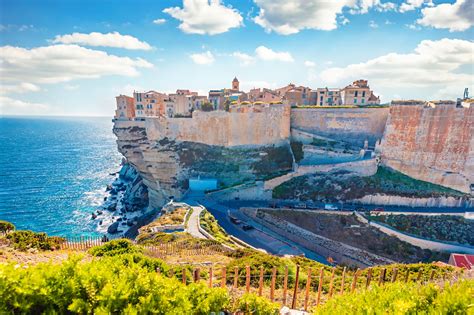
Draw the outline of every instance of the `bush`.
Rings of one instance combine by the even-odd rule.
[[[461,280],[451,286],[447,283],[442,286],[431,283],[426,285],[398,283],[391,283],[380,287],[376,286],[372,287],[368,290],[353,293],[333,298],[319,308],[315,310],[315,314],[469,314],[473,312],[474,294],[474,280]]]
[[[179,280],[166,278],[155,272],[155,266],[164,264],[159,260],[147,258],[140,255],[122,255],[124,256],[105,257],[82,263],[79,257],[71,258],[59,265],[48,263],[22,268],[14,263],[0,265],[0,313],[27,314],[131,314],[207,314],[232,308],[229,295],[224,288],[209,288],[203,283],[193,283],[187,286],[182,285]],[[277,307],[265,299],[249,295],[235,302],[235,305],[241,309],[252,310],[254,314],[275,314]]]
[[[236,311],[240,311],[245,314],[264,315],[279,314],[279,305],[270,301],[266,298],[260,297],[254,294],[244,294],[238,302]]]
[[[0,233],[7,233],[11,231],[15,230],[15,226],[11,223],[7,221],[4,221],[0,220]]]
[[[30,231],[18,230],[20,231],[14,231],[8,234],[7,238],[11,243],[15,249],[25,251],[31,248],[35,248],[41,250],[52,250],[59,249],[61,244],[66,240],[60,237],[50,237],[45,233],[37,233]]]
[[[130,240],[124,239],[113,240],[108,242],[103,245],[91,248],[90,253],[94,256],[113,256],[117,255],[137,253],[141,252],[141,249],[134,245]]]

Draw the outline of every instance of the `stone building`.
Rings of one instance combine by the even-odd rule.
[[[381,103],[379,97],[375,96],[368,85],[368,80],[358,80],[347,86],[341,90],[342,103],[345,105],[376,105]]]
[[[316,91],[316,101],[314,104],[322,106],[329,106],[340,105],[342,104],[341,91],[339,88],[329,88],[325,87],[327,88],[318,88]]]
[[[165,106],[164,101],[168,95],[154,91],[149,91],[147,92],[134,92],[135,114],[137,118],[152,117],[156,117],[161,116],[165,114]]]
[[[116,104],[115,119],[124,120],[132,120],[135,116],[135,108],[134,101],[133,97],[128,96],[124,95],[120,95],[116,97]]]

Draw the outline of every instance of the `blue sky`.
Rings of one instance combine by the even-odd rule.
[[[312,87],[342,87],[359,78],[365,78],[384,103],[396,98],[453,99],[461,95],[465,87],[474,87],[473,0],[432,1],[424,0],[387,1],[381,0],[259,0],[111,1],[48,1],[0,0],[0,69],[1,73],[0,114],[113,116],[115,96],[121,93],[131,95],[134,89],[169,92],[186,87],[206,94],[209,89],[228,87],[234,76],[238,77],[244,90],[254,87],[279,87],[291,82]]]

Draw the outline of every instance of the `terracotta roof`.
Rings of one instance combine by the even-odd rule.
[[[474,255],[462,254],[456,254],[452,253],[450,257],[449,262],[451,265],[457,266],[455,267],[465,268],[469,270],[474,269]]]

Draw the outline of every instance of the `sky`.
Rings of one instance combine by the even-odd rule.
[[[367,79],[374,92],[386,103],[394,99],[455,99],[462,96],[465,86],[474,92],[474,0],[397,0],[186,0],[180,1],[154,0],[120,0],[66,0],[0,0],[0,115],[39,115],[114,116],[115,96],[121,94],[132,95],[133,91],[154,90],[169,93],[179,89],[191,89],[205,95],[211,89],[229,87],[234,76],[238,77],[242,91],[257,87],[277,88],[290,83],[312,87],[343,87],[358,79]]]

